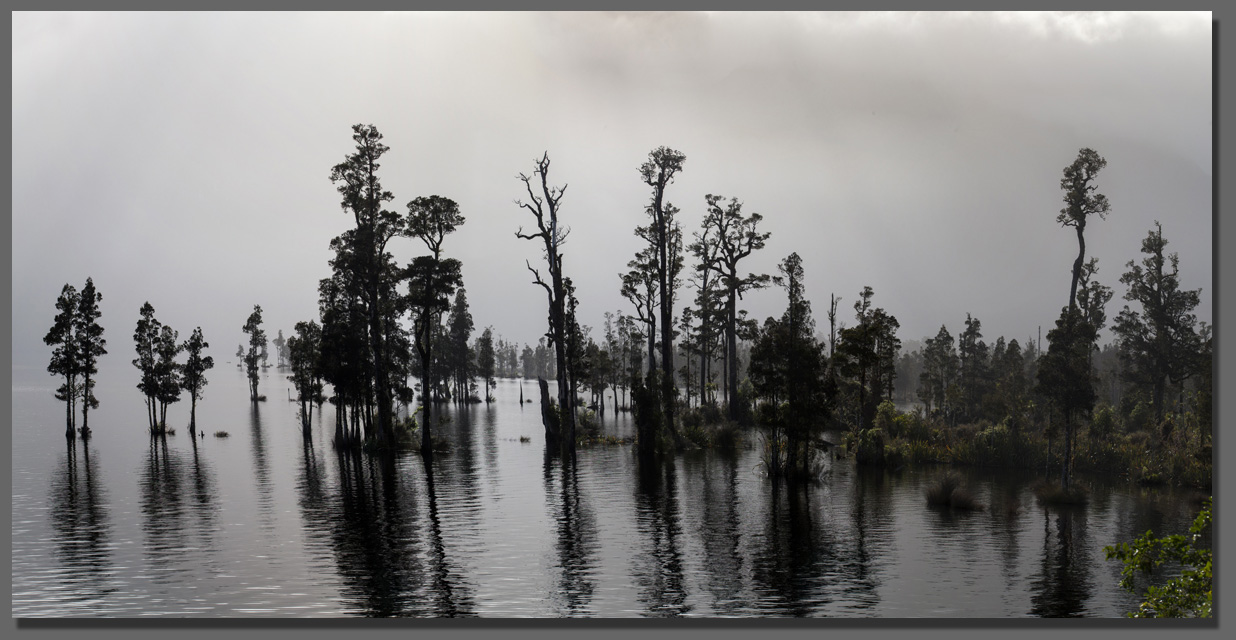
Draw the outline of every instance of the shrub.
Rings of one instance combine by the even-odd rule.
[[[1208,498],[1189,529],[1188,536],[1177,534],[1155,539],[1152,531],[1148,531],[1133,542],[1104,547],[1107,559],[1117,559],[1123,563],[1119,585],[1131,593],[1137,594],[1135,579],[1138,574],[1147,575],[1166,563],[1178,564],[1182,568],[1180,575],[1161,586],[1149,586],[1144,593],[1145,600],[1136,610],[1126,615],[1135,618],[1162,617],[1212,617],[1212,598],[1213,564],[1212,550],[1196,547],[1200,537],[1212,522],[1212,499]]]
[[[855,459],[860,464],[877,466],[885,464],[885,449],[883,433],[879,428],[860,430],[857,439],[857,447],[855,451]]]
[[[960,484],[960,477],[953,473],[949,473],[940,478],[937,482],[931,485],[926,492],[926,499],[929,506],[948,506],[952,495],[954,491]]]
[[[1109,404],[1104,403],[1097,408],[1094,412],[1088,434],[1091,441],[1106,441],[1116,432],[1116,414],[1114,408]]]

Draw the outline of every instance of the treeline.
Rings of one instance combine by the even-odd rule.
[[[1169,254],[1158,223],[1143,242],[1141,264],[1130,261],[1121,279],[1129,302],[1111,324],[1115,346],[1098,347],[1113,289],[1099,282],[1097,259],[1085,260],[1085,230],[1095,217],[1105,219],[1111,207],[1093,183],[1107,162],[1091,149],[1082,149],[1061,180],[1065,205],[1056,219],[1079,239],[1068,297],[1042,351],[1039,339],[984,341],[980,319],[967,314],[955,337],[945,324],[918,349],[902,353],[898,319],[877,305],[870,286],[857,293],[852,319],[838,309],[842,298],[830,294],[826,335],[805,295],[803,259],[794,252],[780,262],[778,275],[751,273],[743,261],[767,246],[760,213],[746,213],[739,199],[704,194],[705,217],[688,241],[668,193],[687,156],[666,146],[652,150],[636,172],[649,190],[644,223],[632,229],[641,244],[615,285],[636,313],[606,312],[601,332],[580,323],[575,288],[563,256],[571,228],[561,214],[567,186],[552,185],[548,153],[535,160],[531,174],[518,174],[524,196],[514,202],[530,226],[516,230],[516,238],[531,241],[542,261],[525,261],[532,283],[546,294],[547,330],[535,347],[506,342],[489,326],[476,337],[459,261],[444,255],[445,239],[466,222],[454,200],[437,195],[413,198],[402,214],[386,208],[395,197],[379,181],[380,158],[388,150],[375,126],[355,125],[355,149],[329,174],[354,225],[331,241],[331,276],[319,282],[319,318],[296,323],[294,336],[275,338],[276,362],[288,368],[297,393],[306,438],[314,408],[333,404],[336,446],[387,448],[419,438],[421,454],[432,455],[435,404],[491,401],[497,377],[537,378],[549,450],[571,454],[577,443],[596,434],[588,408],[604,414],[607,405],[634,412],[639,454],[645,459],[692,446],[734,445],[747,427],[759,427],[765,468],[775,478],[814,478],[825,428],[847,430],[847,449],[865,464],[905,458],[906,438],[917,438],[922,452],[950,440],[959,427],[998,426],[1022,447],[1045,448],[1048,460],[1057,441],[1062,486],[1068,488],[1077,435],[1154,430],[1166,438],[1181,415],[1188,414],[1198,447],[1209,446],[1213,330],[1194,316],[1201,291],[1180,289],[1177,254]],[[200,330],[182,344],[174,330],[159,324],[147,302],[134,335],[152,433],[166,428],[166,408],[185,390],[198,399],[209,364]],[[66,284],[47,343],[57,346],[48,370],[66,379],[56,396],[66,401],[68,433],[73,434],[76,400],[92,408],[94,361],[104,350],[93,283],[80,295]],[[258,371],[269,359],[259,306],[242,327],[249,340],[236,351],[249,376],[251,401],[258,402]],[[788,304],[781,316],[758,322],[739,306],[746,293],[774,285],[785,289]],[[408,240],[424,250],[407,265],[396,264],[389,247]],[[921,402],[914,430],[890,401],[894,398]],[[546,380],[557,380],[557,398],[551,398]]]

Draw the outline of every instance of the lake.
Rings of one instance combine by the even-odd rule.
[[[640,617],[647,616],[973,617],[1120,616],[1139,600],[1117,588],[1120,564],[1104,560],[1103,547],[1147,531],[1183,533],[1198,509],[1195,493],[1081,478],[1093,493],[1085,507],[1047,508],[1036,503],[1030,488],[1034,474],[975,469],[959,470],[986,509],[970,514],[927,508],[924,489],[949,469],[931,466],[891,471],[857,468],[850,459],[829,461],[818,484],[794,490],[766,479],[755,447],[729,453],[690,451],[654,468],[642,468],[631,445],[600,445],[580,450],[573,464],[546,455],[538,405],[519,405],[520,381],[500,379],[494,404],[446,409],[451,421],[440,432],[453,446],[427,469],[416,453],[387,458],[333,450],[333,408],[314,416],[312,442],[304,441],[284,373],[264,371],[260,389],[270,401],[251,405],[244,373],[231,362],[213,369],[196,417],[205,439],[189,439],[187,399],[169,408],[168,420],[178,433],[161,441],[149,438],[136,370],[114,355],[105,358],[96,393],[103,405],[91,414],[92,440],[65,443],[63,405],[52,397],[58,381],[40,370],[15,368],[12,393],[12,613],[14,617],[285,617],[336,616]],[[632,435],[628,414],[604,417],[606,434]],[[537,397],[535,382],[523,382],[525,397]]]

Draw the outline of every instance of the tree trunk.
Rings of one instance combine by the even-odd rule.
[[[83,387],[83,424],[82,431],[83,435],[89,434],[88,421],[88,412],[90,403],[89,401],[91,392],[90,377],[88,369],[84,376]]]
[[[1071,309],[1075,306],[1076,300],[1076,292],[1082,268],[1085,253],[1084,226],[1080,224],[1076,227],[1079,246],[1079,254],[1073,265],[1072,277],[1068,305]]]
[[[737,390],[738,386],[736,332],[736,293],[731,289],[727,299],[726,313],[727,317],[725,330],[726,348],[726,388],[728,408],[728,412],[731,420],[737,421],[739,417],[738,408],[739,400]]]
[[[1164,399],[1166,386],[1166,382],[1162,376],[1156,376],[1152,389],[1152,403],[1156,426],[1162,421],[1164,410]]]
[[[560,445],[560,428],[558,416],[550,399],[547,381],[543,378],[538,378],[538,382],[540,393],[541,408],[543,424],[545,428],[545,433],[547,448],[555,447]]]

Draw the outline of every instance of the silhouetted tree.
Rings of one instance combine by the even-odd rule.
[[[408,268],[409,293],[408,304],[414,311],[414,331],[416,348],[421,360],[423,417],[421,451],[423,456],[432,456],[432,404],[430,397],[433,378],[433,342],[441,313],[449,309],[450,297],[462,283],[461,263],[457,260],[440,256],[445,236],[454,231],[465,222],[457,204],[448,198],[434,195],[427,197],[418,197],[408,203],[407,235],[421,239],[430,251],[430,255],[416,257]]]
[[[548,317],[549,330],[547,335],[554,350],[558,387],[558,404],[561,415],[563,444],[573,453],[575,444],[575,398],[570,394],[569,379],[570,375],[567,352],[567,298],[565,289],[561,247],[569,236],[570,228],[560,224],[558,219],[560,204],[568,185],[551,188],[548,184],[549,157],[546,152],[536,163],[532,175],[519,174],[518,179],[524,183],[529,201],[515,200],[517,205],[532,214],[536,223],[537,233],[524,233],[522,227],[516,233],[516,237],[529,240],[540,240],[543,244],[544,255],[547,262],[548,282],[526,260],[526,267],[534,276],[534,283],[543,288],[547,294],[549,312]],[[533,181],[539,182],[539,188],[534,188]]]
[[[643,334],[647,341],[647,371],[651,374],[656,368],[656,361],[657,309],[659,305],[657,298],[657,278],[654,246],[648,246],[637,253],[634,259],[628,262],[629,271],[621,276],[621,294],[635,306],[637,318],[644,323],[646,328]]]
[[[739,262],[764,247],[770,233],[756,231],[763,217],[757,213],[743,217],[741,202],[732,197],[726,205],[724,197],[710,194],[706,196],[708,210],[703,223],[705,233],[711,232],[717,251],[711,267],[719,274],[724,292],[724,330],[726,346],[726,392],[730,419],[737,420],[742,401],[738,396],[738,360],[737,351],[739,317],[737,302],[747,290],[764,288],[771,279],[767,274],[749,274],[742,276],[739,271]]]
[[[132,362],[141,373],[137,387],[145,394],[148,422],[148,426],[152,434],[158,431],[158,405],[159,381],[157,368],[158,348],[162,325],[154,316],[155,310],[147,300],[139,311],[140,316],[133,336],[138,357]]]
[[[474,327],[473,320],[467,302],[466,289],[461,287],[455,293],[455,299],[447,320],[448,338],[444,355],[446,357],[453,388],[452,397],[459,403],[465,403],[469,400],[470,388],[475,386],[473,380],[475,376],[474,355],[468,344]]]
[[[948,388],[956,383],[959,366],[959,359],[954,344],[954,338],[943,324],[936,336],[926,340],[923,352],[923,370],[920,376],[919,398],[926,406],[928,413],[935,411],[950,418],[954,408],[947,406]]]
[[[881,308],[871,308],[872,288],[865,286],[854,306],[858,325],[840,330],[837,354],[842,364],[837,368],[849,380],[853,393],[857,393],[858,422],[851,427],[858,429],[867,429],[871,424],[877,408],[883,399],[890,398],[896,373],[896,357],[900,350],[900,340],[895,336],[900,322]]]
[[[292,373],[289,377],[297,391],[304,438],[311,438],[311,426],[313,402],[321,395],[323,389],[318,374],[322,336],[322,328],[312,321],[302,322],[295,324],[296,335],[289,338],[286,342],[289,363]]]
[[[654,250],[657,278],[661,348],[661,396],[663,424],[678,445],[682,444],[675,422],[675,389],[673,364],[673,305],[678,275],[682,265],[682,253],[681,228],[674,219],[679,209],[665,200],[665,191],[685,162],[685,155],[675,150],[662,146],[650,152],[648,160],[641,165],[639,171],[644,183],[653,190],[646,211],[650,219],[648,227],[637,228],[636,234],[646,240]]]
[[[277,367],[283,367],[287,365],[287,355],[285,352],[286,342],[281,329],[278,332],[276,337],[270,342],[275,346]]]
[[[179,400],[181,388],[180,366],[176,359],[182,348],[178,340],[178,333],[169,326],[163,324],[161,328],[155,350],[157,357],[155,365],[155,370],[157,389],[156,398],[159,404],[159,432],[165,432],[167,427],[166,418],[167,406]]]
[[[394,199],[392,193],[383,189],[377,176],[380,158],[389,148],[381,143],[382,136],[375,126],[358,124],[353,126],[353,139],[356,143],[356,151],[332,169],[330,179],[342,196],[341,207],[353,213],[355,225],[348,238],[352,248],[350,260],[341,265],[352,272],[354,286],[367,322],[368,370],[366,385],[372,387],[377,413],[372,435],[378,443],[384,444],[392,424],[393,399],[388,372],[389,358],[385,348],[390,314],[386,308],[393,303],[394,286],[390,279],[396,276],[385,249],[390,239],[405,232],[398,214],[383,208],[383,204]]]
[[[81,296],[73,286],[66,283],[55,305],[59,313],[55,316],[53,325],[44,338],[44,343],[54,348],[47,370],[51,375],[64,377],[64,383],[55,391],[55,398],[66,402],[66,437],[74,438],[76,433],[75,424],[76,401],[82,392],[77,378],[81,374],[76,334]]]
[[[636,318],[620,313],[618,317],[618,332],[622,355],[619,363],[621,371],[619,373],[624,394],[622,406],[629,408],[627,393],[631,386],[633,378],[639,375],[642,368],[643,357],[640,345],[642,338],[636,326]]]
[[[494,399],[491,393],[496,387],[495,373],[496,369],[496,355],[493,336],[493,329],[491,325],[485,329],[477,340],[476,351],[476,363],[478,375],[485,381],[485,402],[490,403]]]
[[[191,416],[189,426],[190,437],[196,437],[195,413],[197,400],[201,398],[203,389],[208,384],[204,373],[214,366],[213,358],[202,354],[210,345],[205,341],[200,327],[196,327],[189,339],[183,343],[182,348],[188,356],[182,367],[181,386],[189,394],[191,401]]]
[[[824,382],[826,356],[814,336],[815,323],[811,316],[810,302],[806,301],[801,258],[793,252],[778,267],[781,275],[774,281],[786,289],[788,300],[787,309],[779,320],[767,319],[752,348],[749,374],[755,393],[771,402],[760,411],[760,421],[766,432],[766,459],[770,476],[804,477],[809,475],[813,448],[813,437],[823,425],[828,410]]]
[[[965,420],[972,421],[978,418],[981,408],[982,397],[986,394],[990,380],[988,347],[982,339],[981,322],[967,313],[965,328],[958,337],[958,380],[962,402],[962,412]]]
[[[1079,417],[1088,415],[1096,401],[1088,355],[1093,347],[1095,335],[1094,327],[1083,318],[1081,311],[1074,306],[1064,307],[1054,329],[1048,332],[1049,349],[1039,360],[1036,391],[1050,402],[1062,418],[1065,450],[1061,466],[1061,486],[1067,489],[1070,483],[1073,447]]]
[[[1179,384],[1193,374],[1209,369],[1209,363],[1202,360],[1200,368],[1197,355],[1204,344],[1196,329],[1197,320],[1194,311],[1200,301],[1201,289],[1180,290],[1177,253],[1163,254],[1167,241],[1163,238],[1160,224],[1156,220],[1155,227],[1142,242],[1142,253],[1146,254],[1140,266],[1129,260],[1121,282],[1129,287],[1123,299],[1140,304],[1141,312],[1136,311],[1125,305],[1117,317],[1114,331],[1118,335],[1125,379],[1136,387],[1150,392],[1156,423],[1163,417],[1167,384]]]
[[[97,373],[97,362],[99,357],[106,354],[106,341],[103,337],[104,328],[96,322],[101,315],[99,307],[102,297],[95,289],[92,279],[88,277],[80,295],[75,334],[79,370],[82,376],[81,392],[83,415],[83,423],[81,430],[83,438],[89,437],[88,414],[89,409],[99,407],[99,402],[93,393],[95,381],[92,376]]]
[[[244,357],[249,382],[251,401],[256,403],[259,399],[258,390],[258,375],[260,355],[267,342],[265,332],[261,329],[262,317],[262,311],[260,305],[255,305],[253,311],[242,328],[243,332],[249,335],[249,348]]]
[[[1103,194],[1096,193],[1097,187],[1092,183],[1098,172],[1106,166],[1106,161],[1093,150],[1088,148],[1084,148],[1079,151],[1077,159],[1065,169],[1060,185],[1065,194],[1064,201],[1066,205],[1057,216],[1057,222],[1066,227],[1073,227],[1077,235],[1079,246],[1079,253],[1074,263],[1069,298],[1069,306],[1075,305],[1078,285],[1083,269],[1085,253],[1084,231],[1089,217],[1096,214],[1104,220],[1110,209],[1109,202]]]
[[[699,393],[702,403],[710,402],[708,384],[710,377],[710,364],[717,350],[717,342],[724,330],[726,314],[721,310],[723,291],[720,285],[717,259],[720,248],[717,238],[720,231],[708,225],[707,218],[701,231],[693,234],[694,241],[688,248],[697,261],[691,281],[696,286],[695,315],[700,322],[695,341],[696,352],[699,356]]]
[[[536,352],[529,346],[525,344],[524,348],[521,353],[520,359],[522,367],[523,375],[524,379],[532,379],[537,377],[536,358]]]

